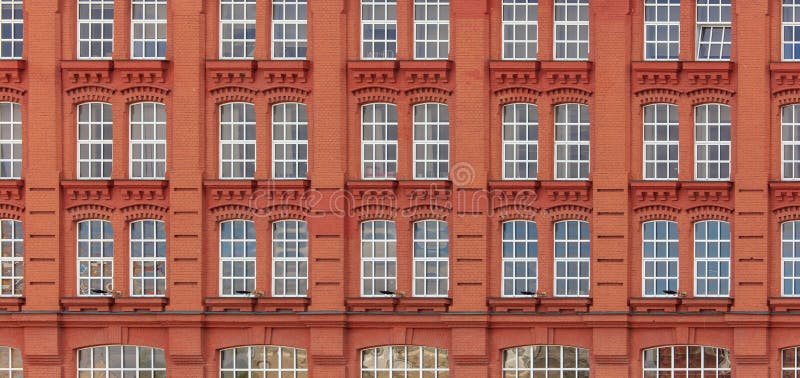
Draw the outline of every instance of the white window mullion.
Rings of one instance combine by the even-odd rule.
[[[397,169],[398,131],[396,106],[392,104],[377,103],[375,104],[367,104],[362,106],[362,178],[367,179],[396,179]]]
[[[590,127],[588,106],[580,104],[560,104],[555,107],[556,118],[555,123],[555,180],[588,180],[590,169]]]
[[[537,292],[538,284],[538,232],[535,222],[519,220],[515,221],[509,221],[502,224],[502,297],[527,297],[523,292]]]
[[[77,279],[79,296],[113,296],[113,280],[114,270],[113,266],[114,252],[114,237],[111,222],[100,220],[85,220],[77,223]]]
[[[24,267],[24,235],[22,229],[22,222],[14,220],[4,219],[0,221],[0,296],[22,296],[24,281],[23,277]]]
[[[361,58],[367,60],[392,60],[396,58],[397,46],[397,4],[396,0],[361,0]]]
[[[22,127],[20,105],[16,103],[4,102],[0,102],[0,179],[17,179],[21,178],[22,160]]]
[[[538,51],[538,0],[503,0],[502,5],[502,58],[505,60],[536,60]]]
[[[782,179],[794,181],[800,180],[800,105],[794,104],[782,107],[781,112],[782,113],[781,120],[782,125],[781,138],[782,174]]]
[[[674,294],[668,294],[667,291],[678,291],[678,283],[679,256],[678,249],[678,232],[677,223],[668,221],[653,221],[642,223],[642,233],[643,252],[642,259],[642,297],[663,297],[674,296]]]
[[[245,220],[231,220],[220,223],[220,275],[220,296],[250,296],[255,294],[256,276],[256,240],[254,222]]]
[[[536,180],[538,173],[538,109],[535,105],[521,103],[505,105],[503,109],[503,178],[509,180]]]
[[[424,60],[447,59],[449,51],[449,35],[450,31],[449,20],[449,0],[414,0],[414,37],[415,43],[414,58],[418,60]]]
[[[308,161],[308,126],[306,108],[305,104],[291,103],[282,103],[273,106],[272,126],[273,148],[273,179],[307,179]]]
[[[166,112],[163,104],[146,102],[133,104],[130,107],[130,162],[129,166],[131,179],[164,179],[166,170]]]
[[[272,228],[273,281],[272,294],[277,297],[303,297],[307,296],[308,280],[308,258],[309,254],[308,245],[308,230],[306,222],[297,220],[274,221]]]
[[[644,56],[644,60],[676,60],[679,58],[680,34],[680,0],[645,0],[644,33],[645,37]]]
[[[679,138],[678,115],[677,106],[669,104],[652,104],[644,107],[644,120],[643,137],[644,143],[643,176],[644,180],[678,180]]]
[[[143,220],[130,223],[130,286],[131,296],[164,296],[166,292],[166,235],[164,222],[156,220]]]
[[[78,54],[77,52],[78,59],[112,59],[114,36],[114,26],[113,22],[114,16],[114,0],[78,0],[78,10],[77,14],[78,18]]]
[[[555,0],[554,5],[554,60],[587,60],[589,53],[589,0]]]
[[[433,220],[426,220],[413,223],[413,291],[415,297],[447,297],[449,288],[449,237],[448,226],[446,222]]]
[[[731,145],[731,119],[729,106],[720,104],[705,104],[695,107],[695,179],[705,181],[725,181],[730,179]]]
[[[383,292],[396,292],[396,267],[397,263],[396,246],[396,230],[394,222],[382,220],[365,221],[361,225],[361,295],[365,297],[382,296]]]
[[[306,0],[272,0],[272,58],[277,60],[306,59],[307,47],[307,4]]]
[[[697,0],[696,11],[697,36],[696,57],[698,61],[725,61],[730,59],[731,49],[731,0]]]
[[[108,345],[79,349],[77,355],[77,377],[141,377],[166,378],[166,363],[163,349],[142,346],[124,345]]]
[[[694,224],[695,282],[695,296],[713,297],[714,296],[725,297],[729,295],[730,273],[730,228],[727,222],[711,220],[698,222]]]
[[[164,59],[166,56],[167,38],[167,0],[132,0],[131,39],[131,59]]]
[[[365,349],[361,350],[360,356],[361,362],[360,378],[387,377],[385,378],[404,377],[444,378],[450,376],[448,352],[446,349],[413,345],[393,345]]]
[[[589,295],[590,269],[590,236],[587,222],[574,220],[555,222],[554,229],[554,265],[555,297],[585,297]]]
[[[220,45],[219,55],[220,59],[252,59],[255,46],[256,20],[256,0],[220,0],[220,37],[219,41]]]
[[[0,59],[21,59],[23,48],[23,31],[24,27],[23,14],[23,0],[0,0]]]
[[[219,178],[224,179],[253,179],[256,167],[256,126],[254,106],[248,103],[228,103],[220,106],[220,157]]]
[[[415,105],[413,111],[414,115],[413,134],[414,144],[413,148],[414,164],[414,178],[424,180],[444,180],[448,178],[449,170],[449,113],[447,104],[427,103]]]

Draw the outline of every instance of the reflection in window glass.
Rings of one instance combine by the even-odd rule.
[[[79,378],[104,377],[143,377],[166,378],[166,365],[164,351],[161,349],[142,346],[116,345],[86,348],[78,350],[78,366],[77,370]]]
[[[642,226],[643,231],[642,235],[643,251],[642,261],[643,265],[643,296],[647,297],[660,296],[674,296],[664,291],[678,291],[678,268],[679,264],[678,241],[678,228],[676,222],[664,221],[645,222]]]
[[[240,220],[231,220],[220,223],[220,296],[253,295],[255,288],[256,256],[256,240],[254,224],[252,221]]]
[[[394,221],[377,220],[362,222],[361,227],[361,271],[362,275],[361,296],[382,296],[381,291],[396,292],[397,259],[396,254],[396,230]]]
[[[396,345],[365,349],[361,351],[361,378],[394,378],[409,377],[450,378],[448,356],[448,350],[431,347],[419,346]]]
[[[729,60],[731,52],[731,0],[697,0],[696,9],[697,41],[697,60],[702,61]]]
[[[537,58],[538,46],[538,0],[503,0],[502,5],[502,56],[504,60],[534,60]]]
[[[679,56],[680,34],[680,0],[645,0],[645,60],[677,60]]]
[[[375,60],[390,60],[396,58],[397,46],[397,4],[395,0],[361,0],[361,9],[362,37],[361,55],[362,59]]]
[[[531,221],[516,220],[503,223],[502,228],[502,295],[511,297],[516,296],[526,296],[523,292],[537,292],[538,258],[538,234],[536,223]]]
[[[531,377],[554,378],[570,377],[575,378],[589,378],[589,350],[570,346],[552,345],[531,345],[511,348],[503,350],[503,378],[514,378]]]
[[[677,377],[694,376],[725,378],[731,378],[731,364],[729,351],[725,349],[707,346],[680,345],[676,346],[667,346],[648,349],[643,350],[643,366],[644,378]]]
[[[588,223],[583,221],[568,220],[555,223],[554,228],[555,237],[554,242],[555,281],[556,287],[554,296],[589,296],[590,262],[590,239]]]
[[[503,108],[503,178],[511,180],[536,179],[538,172],[538,109],[536,105],[519,103],[506,105]]]
[[[555,18],[555,45],[554,56],[555,60],[587,60],[589,51],[589,0],[555,0],[554,6]]]
[[[21,59],[23,47],[23,0],[0,0],[0,59]]]
[[[713,220],[696,222],[694,226],[695,273],[696,277],[695,286],[695,296],[729,296],[730,260],[730,227],[728,222]]]
[[[255,47],[256,21],[256,0],[220,0],[220,59],[252,59]]]
[[[414,55],[415,59],[447,59],[449,51],[449,0],[414,0],[414,32],[415,46]]]
[[[246,346],[220,350],[220,378],[260,377],[308,378],[308,358],[306,350],[292,347],[267,345],[260,345],[256,346]]]
[[[273,59],[305,59],[307,51],[307,4],[306,0],[272,0],[272,40],[273,44],[272,49],[272,53]]]

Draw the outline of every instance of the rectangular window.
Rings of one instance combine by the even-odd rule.
[[[555,107],[556,116],[555,127],[555,167],[556,171],[555,178],[561,180],[587,180],[589,176],[590,160],[590,128],[588,106],[579,104],[562,104]]]
[[[509,180],[536,180],[538,171],[538,110],[535,105],[520,103],[505,105],[503,109],[503,178]]]
[[[447,59],[449,52],[449,0],[414,0],[414,19],[415,59],[424,60]]]
[[[396,0],[361,0],[362,43],[361,54],[361,59],[376,60],[391,60],[396,58],[397,44],[397,5]]]
[[[256,20],[256,0],[220,0],[220,59],[252,59],[255,46]]]
[[[414,297],[446,297],[448,293],[449,261],[449,241],[448,226],[446,222],[433,220],[425,220],[413,223],[413,286]]]
[[[444,180],[448,178],[449,168],[449,114],[447,104],[428,103],[415,105],[413,110],[414,124],[413,136],[414,140],[414,179]]]
[[[256,157],[255,113],[253,104],[245,103],[230,103],[220,105],[220,179],[252,179],[255,171]]]
[[[713,104],[707,104],[695,107],[695,141],[696,153],[695,176],[697,180],[712,181],[724,181],[730,178],[731,127],[730,109],[727,105]]]
[[[0,59],[21,59],[23,47],[23,0],[0,0]]]
[[[555,296],[562,297],[580,297],[589,295],[590,265],[590,239],[588,223],[583,221],[570,220],[557,222],[555,226],[554,252],[555,274]]]
[[[677,60],[679,57],[680,35],[680,0],[645,0],[645,18],[644,20],[645,46],[644,60]]]
[[[536,60],[538,51],[538,0],[503,0],[502,7],[502,56],[504,60]]]
[[[164,296],[166,284],[166,235],[164,222],[155,220],[143,220],[130,223],[131,292],[131,296]]]
[[[554,39],[555,43],[554,56],[554,60],[587,60],[589,52],[589,0],[555,0],[554,6],[555,18],[555,34]]]
[[[308,231],[307,223],[303,221],[292,220],[274,222],[272,228],[273,283],[272,288],[272,295],[278,297],[306,297],[308,288],[308,258],[309,254]]]
[[[800,104],[784,106],[781,110],[781,116],[782,130],[781,135],[782,141],[781,145],[782,149],[782,176],[783,180],[800,180]]]
[[[254,222],[244,220],[232,220],[220,223],[220,289],[220,296],[249,296],[254,294],[256,279],[256,240]]]
[[[273,130],[273,179],[303,179],[307,178],[308,162],[308,126],[306,108],[305,104],[291,103],[282,103],[273,106],[272,124]]]
[[[378,104],[369,104],[362,106],[362,174],[364,179],[396,179],[397,167],[397,137],[397,114],[396,105],[380,103]]]
[[[503,223],[502,228],[502,296],[507,297],[524,297],[537,292],[538,282],[538,232],[535,222],[518,220]]]
[[[712,220],[694,223],[695,255],[695,296],[729,296],[730,259],[730,227],[727,222]]]
[[[164,179],[166,168],[166,114],[164,104],[147,102],[130,105],[130,179]]]
[[[697,61],[722,61],[730,59],[731,47],[731,0],[697,0],[696,10],[697,38]]]
[[[783,43],[782,52],[782,57],[783,61],[800,61],[800,0],[782,0],[782,39]]]
[[[669,104],[653,104],[644,107],[644,169],[643,179],[648,180],[678,180],[679,140],[678,114],[677,106]]]
[[[272,3],[272,55],[273,59],[294,59],[299,60],[306,59],[307,47],[307,0],[273,0]]]
[[[111,59],[113,50],[113,38],[114,0],[78,0],[78,59]]]
[[[22,222],[14,220],[0,220],[0,296],[20,296],[23,294],[24,248],[24,236],[22,228]]]
[[[0,179],[21,179],[22,147],[22,127],[20,105],[16,103],[0,102]]]
[[[678,239],[678,230],[677,223],[668,221],[651,221],[643,224],[642,240],[643,244],[643,272],[642,276],[643,282],[642,290],[645,297],[674,296],[671,292],[678,292],[678,270],[679,262]]]
[[[113,268],[114,248],[113,231],[111,222],[99,220],[78,221],[77,259],[78,271],[78,296],[108,296],[113,295]]]
[[[78,105],[78,179],[110,179],[113,159],[113,131],[111,105],[106,103],[86,103]]]
[[[361,295],[365,297],[381,296],[385,293],[394,293],[396,289],[396,267],[397,263],[395,223],[390,221],[378,220],[362,222],[361,227],[361,274],[362,278]]]
[[[131,23],[132,39],[132,51],[131,55],[132,59],[164,59],[166,54],[167,38],[167,0],[132,0],[132,18]]]

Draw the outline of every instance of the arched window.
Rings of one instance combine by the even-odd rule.
[[[643,251],[642,262],[643,273],[642,278],[642,295],[646,297],[661,296],[674,296],[667,292],[678,291],[678,273],[679,263],[678,240],[678,227],[676,222],[660,220],[643,223],[642,244]]]
[[[166,113],[164,104],[152,102],[143,102],[130,105],[130,118],[129,122],[130,136],[130,179],[164,179],[166,170]]]
[[[696,180],[713,181],[721,181],[728,180],[730,176],[731,144],[731,122],[730,107],[722,104],[705,104],[695,107],[695,176]]]
[[[398,146],[397,117],[397,112],[395,104],[381,103],[362,105],[362,175],[364,179],[395,179],[397,172],[397,150]]]
[[[652,104],[644,107],[643,136],[644,144],[643,179],[648,180],[678,180],[679,140],[678,107],[671,104]]]
[[[530,377],[560,378],[564,377],[589,378],[589,350],[577,347],[556,345],[531,345],[511,348],[503,350],[503,377],[511,377],[515,378]]]
[[[308,378],[308,363],[306,350],[292,347],[267,345],[259,345],[255,346],[245,346],[220,350],[220,378],[258,377]]]
[[[305,104],[296,103],[284,103],[274,105],[272,114],[273,162],[273,179],[303,179],[307,178],[308,162],[308,122]]]
[[[82,296],[113,295],[113,276],[114,238],[111,222],[100,220],[87,220],[78,222],[77,249],[78,281],[78,295]]]
[[[723,378],[731,378],[731,363],[729,351],[726,349],[708,346],[686,345],[675,345],[644,349],[643,354],[643,377],[647,378],[697,376]]]
[[[143,220],[132,222],[130,226],[131,289],[131,296],[165,296],[166,278],[166,234],[164,222],[156,220]]]
[[[23,363],[22,352],[18,349],[4,346],[0,346],[0,376],[11,378],[23,378]]]
[[[255,291],[256,269],[256,239],[254,222],[245,220],[231,220],[220,223],[220,296],[252,295]]]
[[[414,296],[425,297],[444,297],[448,296],[449,276],[449,241],[448,226],[446,222],[434,220],[425,220],[414,223],[413,228],[413,278]]]
[[[162,349],[143,346],[119,345],[110,345],[78,349],[78,365],[77,372],[79,378],[100,377],[143,377],[166,378],[166,366],[164,350]]]
[[[555,178],[565,180],[585,180],[589,178],[590,162],[590,130],[589,109],[587,105],[574,104],[563,104],[555,106]]]
[[[515,180],[526,179],[532,180],[537,178],[538,168],[538,110],[536,105],[521,103],[504,105],[503,112],[503,179]]]
[[[555,284],[555,296],[563,296],[572,297],[589,295],[590,266],[590,239],[588,222],[575,220],[555,222],[554,229],[555,236],[554,240]]]
[[[362,278],[361,295],[366,297],[383,295],[381,291],[396,292],[396,270],[397,266],[396,235],[395,222],[383,220],[365,221],[361,225],[361,272]]]
[[[220,165],[219,178],[224,179],[252,179],[256,168],[256,128],[255,113],[253,104],[238,102],[220,105]]]
[[[110,179],[113,159],[113,135],[112,112],[111,104],[97,102],[78,104],[78,179]]]
[[[426,103],[413,106],[413,134],[414,146],[413,150],[414,162],[414,179],[447,180],[449,172],[449,114],[447,105],[438,103]]]
[[[22,120],[21,116],[20,105],[16,103],[4,102],[0,102],[0,179],[17,179],[21,178],[22,151]],[[21,9],[21,2],[19,6]]]
[[[431,347],[406,345],[392,345],[365,349],[361,351],[361,378],[388,378],[415,377],[446,378],[450,376],[449,371],[448,350]]]
[[[521,292],[536,292],[538,285],[538,234],[536,223],[531,221],[516,220],[503,223],[502,228],[502,295],[510,297],[517,296],[526,296]]]
[[[783,180],[800,180],[800,104],[793,104],[782,107],[781,112],[781,121],[782,127],[781,132],[782,176]],[[800,3],[794,4],[794,9],[800,9]],[[800,12],[797,12],[797,16],[800,17]],[[800,47],[800,43],[796,46]],[[800,38],[800,33],[797,37]]]
[[[781,377],[792,378],[796,378],[800,377],[800,347],[789,347],[781,350],[781,365],[782,371]]]
[[[273,296],[296,296],[303,297],[307,295],[308,281],[308,264],[309,250],[307,222],[298,220],[286,220],[274,222],[272,227],[273,281]]]
[[[21,296],[23,293],[24,241],[24,236],[22,228],[22,222],[14,220],[4,219],[0,221],[0,296]]]
[[[730,227],[728,222],[713,220],[694,223],[695,273],[695,296],[729,296],[729,289],[731,245]]]

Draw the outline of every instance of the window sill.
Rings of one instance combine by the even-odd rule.
[[[489,61],[490,76],[492,80],[491,84],[494,86],[510,86],[530,84],[537,84],[539,77],[538,73],[541,63],[538,61],[516,61],[503,60],[499,61]]]
[[[73,200],[107,200],[111,198],[111,190],[113,186],[113,180],[81,180],[62,180],[61,185],[67,197]]]
[[[591,76],[591,72],[593,68],[593,62],[586,60],[557,60],[555,61],[541,61],[540,64],[541,77],[550,84],[590,84]]]
[[[136,60],[115,60],[113,63],[113,69],[124,83],[164,83],[166,80],[166,75],[170,62],[163,59],[138,59]]]
[[[166,297],[121,297],[119,298],[114,298],[113,304],[113,308],[115,311],[128,312],[163,312],[169,301]]]
[[[770,181],[768,185],[770,192],[770,197],[779,202],[795,202],[800,200],[800,182],[786,181]]]
[[[679,310],[683,312],[729,312],[734,299],[726,297],[692,297],[690,298],[680,298]]]
[[[20,83],[22,80],[23,72],[26,67],[26,61],[21,59],[14,59],[12,60],[0,60],[0,83]]]
[[[540,186],[545,196],[552,201],[588,201],[590,197],[592,182],[587,180],[573,181],[559,180],[547,181],[541,181]]]
[[[310,298],[306,297],[260,297],[255,300],[254,310],[258,312],[303,312],[307,311],[308,306],[310,303]]]
[[[398,301],[398,298],[394,297],[359,297],[357,298],[347,298],[345,302],[348,311],[353,312],[395,312]]]
[[[800,297],[772,297],[768,299],[768,304],[770,311],[775,312],[800,312]]]
[[[0,312],[17,312],[21,311],[21,307],[25,304],[25,297],[0,297]]]
[[[629,299],[629,305],[632,312],[670,312],[668,313],[676,312],[681,301],[681,298],[671,297],[638,297]]]
[[[110,296],[100,296],[90,297],[62,297],[60,303],[63,310],[69,312],[110,312],[113,304],[114,304],[114,298]]]
[[[398,298],[398,302],[396,306],[396,311],[403,312],[447,312],[452,302],[452,299],[444,297],[440,298],[420,298],[407,297],[403,298]]]
[[[629,184],[634,198],[640,202],[669,201],[676,201],[681,198],[685,198],[691,201],[709,201],[722,202],[729,201],[732,184],[730,181],[656,181],[634,181]]]
[[[687,61],[682,63],[682,71],[687,73],[688,83],[694,85],[726,85],[730,84],[730,76],[734,67],[734,63],[730,61]]]
[[[204,304],[207,312],[252,312],[254,308],[255,298],[248,296],[242,296],[238,297],[209,297],[204,299]]]
[[[682,64],[678,61],[636,61],[631,63],[631,67],[633,74],[633,79],[640,85],[648,84],[652,85],[659,84],[667,84],[674,85],[679,83],[679,74]]]
[[[112,74],[114,63],[110,58],[106,59],[89,59],[69,60],[61,61],[60,64],[62,75],[64,82],[74,85],[86,84],[107,83],[111,82]]]
[[[0,181],[0,199],[5,200],[22,200],[24,193],[24,180],[18,179],[4,179]]]
[[[491,297],[486,300],[490,311],[499,313],[506,312],[536,312],[540,299],[536,297]]]
[[[588,297],[550,297],[546,298],[539,298],[539,305],[537,309],[538,312],[548,312],[571,313],[579,313],[588,312],[592,302],[592,298]]]

